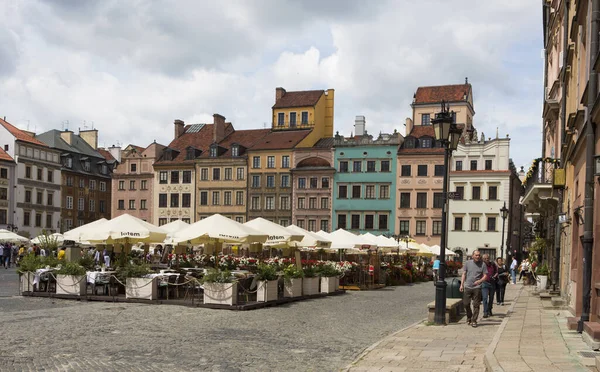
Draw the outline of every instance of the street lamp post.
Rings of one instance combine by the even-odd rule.
[[[461,131],[457,127],[453,119],[454,114],[449,111],[449,105],[442,101],[442,112],[436,113],[435,118],[431,122],[434,128],[436,140],[440,141],[444,150],[444,161],[443,196],[444,199],[442,211],[440,253],[439,257],[440,265],[438,272],[438,280],[435,284],[436,289],[435,302],[435,313],[434,320],[436,324],[441,325],[445,324],[446,294],[446,284],[445,280],[446,268],[446,263],[445,252],[447,244],[447,219],[448,199],[449,159],[453,151],[457,149],[458,143],[460,139]]]
[[[503,222],[502,230],[501,251],[501,257],[503,260],[504,256],[504,249],[505,229],[505,221],[508,215],[509,210],[506,207],[506,203],[505,201],[503,206],[500,210]],[[508,258],[508,251],[507,253],[507,260]]]

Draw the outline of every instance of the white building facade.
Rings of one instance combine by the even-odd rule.
[[[492,259],[500,257],[501,253],[503,222],[501,210],[505,202],[508,209],[510,202],[511,161],[509,157],[510,143],[510,137],[485,141],[483,137],[479,140],[459,144],[458,149],[452,155],[450,166],[449,190],[455,192],[461,196],[449,201],[448,220],[448,248],[464,258],[471,255],[474,250],[480,250],[482,254],[488,253]],[[506,239],[508,228],[508,217],[505,222],[505,234],[504,247],[506,247]]]

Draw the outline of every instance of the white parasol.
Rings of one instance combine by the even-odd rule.
[[[167,232],[161,228],[128,214],[124,214],[103,223],[100,223],[92,229],[85,229],[79,233],[79,239],[93,243],[111,244],[120,242],[123,243],[137,243],[141,242],[145,243],[158,242],[162,242],[166,238]]]
[[[25,243],[30,241],[28,239],[13,232],[9,231],[5,229],[0,229],[0,242],[21,242]]]
[[[294,232],[280,225],[265,219],[259,217],[242,224],[263,233],[268,233],[268,238],[264,245],[278,248],[287,247],[293,247],[297,245],[293,242],[300,242],[304,238],[304,234],[298,232]]]
[[[289,225],[285,229],[304,235],[303,239],[299,242],[297,244],[298,247],[307,248],[329,248],[332,241],[316,233],[308,231],[299,227],[295,225]]]
[[[81,239],[80,236],[84,231],[88,231],[95,232],[97,227],[102,224],[109,220],[102,218],[97,220],[81,226],[70,230],[64,233],[64,240],[68,240],[77,242],[82,243],[89,243],[86,241]]]
[[[237,222],[219,214],[215,214],[192,224],[186,228],[175,233],[172,238],[172,243],[190,242],[192,244],[199,244],[214,241],[229,243],[263,243],[268,240],[268,235]]]

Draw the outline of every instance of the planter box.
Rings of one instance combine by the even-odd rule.
[[[319,284],[320,280],[319,277],[311,277],[309,278],[303,278],[303,294],[306,295],[314,295],[319,293]]]
[[[157,299],[157,281],[153,278],[127,278],[125,285],[126,298],[138,299],[155,300]]]
[[[56,277],[56,294],[60,294],[82,296],[86,295],[87,291],[87,279],[86,275],[79,276],[69,275],[64,275],[58,274]]]
[[[284,297],[288,297],[292,298],[294,297],[298,297],[302,295],[302,284],[303,278],[293,278],[292,280],[291,278],[287,284],[284,280]]]
[[[544,291],[546,288],[548,280],[548,276],[544,275],[538,275],[537,286],[539,291]]]
[[[204,283],[204,304],[212,304],[237,305],[237,298],[238,286],[237,282],[232,283]]]
[[[321,277],[321,293],[332,293],[336,291],[339,287],[339,278],[337,277]]]
[[[25,272],[27,273],[20,274],[20,291],[21,293],[26,292],[33,292],[34,290],[34,278],[35,274],[31,272]]]
[[[274,301],[278,299],[278,280],[273,280],[269,281],[258,281],[257,298],[257,302],[265,302]]]

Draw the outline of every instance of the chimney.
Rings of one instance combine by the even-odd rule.
[[[68,130],[66,130],[60,133],[61,138],[67,143],[67,144],[72,145],[72,142],[73,132]]]
[[[405,125],[406,129],[405,136],[409,135],[411,132],[413,128],[413,122],[411,118],[406,118],[405,121]]]
[[[121,161],[121,148],[122,147],[113,145],[114,146],[109,147],[108,150],[115,160],[120,163]]]
[[[355,119],[355,126],[354,124],[356,136],[362,136],[366,133],[365,128],[366,125],[365,116],[356,116]]]
[[[174,121],[174,139],[176,139],[180,137],[180,136],[184,134],[184,121],[177,119],[175,120]]]
[[[98,130],[94,129],[90,130],[85,130],[83,131],[79,130],[79,136],[95,150],[97,150],[98,146]]]
[[[281,87],[277,87],[276,90],[276,102],[280,100],[286,93],[286,91],[285,89]]]
[[[217,143],[224,139],[225,135],[225,117],[219,114],[213,114],[213,143]]]

